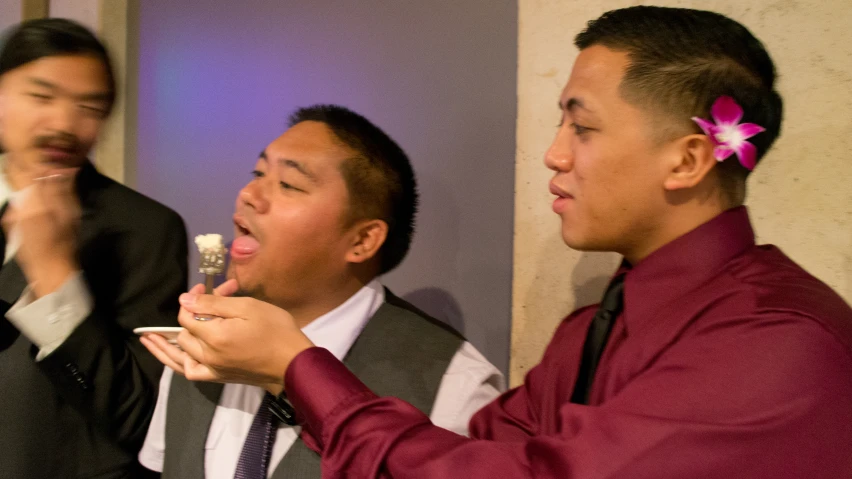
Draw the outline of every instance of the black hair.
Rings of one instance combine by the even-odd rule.
[[[586,29],[575,37],[575,45],[581,50],[597,45],[628,53],[630,62],[620,86],[621,96],[631,103],[661,114],[680,129],[687,128],[695,132],[702,131],[691,120],[692,116],[711,120],[710,109],[719,96],[731,96],[744,110],[743,122],[760,124],[766,131],[748,139],[757,149],[757,161],[764,156],[780,133],[783,109],[782,100],[775,88],[776,72],[772,60],[761,42],[741,24],[721,14],[693,9],[646,6],[636,6],[607,12],[597,19],[589,22]],[[744,181],[749,172],[734,159],[718,164],[723,187],[730,193],[732,189],[744,192]],[[734,202],[742,203],[743,195],[735,195]]]
[[[116,93],[115,77],[110,58],[105,47],[90,30],[76,22],[60,18],[46,18],[25,21],[7,31],[0,43],[0,75],[42,58],[51,56],[88,55],[95,57],[103,63],[107,74],[110,91],[109,106],[113,106]]]
[[[381,219],[389,225],[387,237],[379,252],[381,275],[399,266],[410,248],[418,203],[418,194],[414,171],[407,156],[400,146],[383,131],[364,117],[344,107],[336,105],[315,105],[299,109],[289,118],[289,126],[306,121],[314,121],[324,123],[340,141],[355,152],[354,156],[344,161],[341,167],[341,172],[347,185],[350,198],[349,219],[353,221],[364,219]]]

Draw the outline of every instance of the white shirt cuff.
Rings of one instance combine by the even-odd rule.
[[[35,359],[39,361],[57,349],[89,315],[93,308],[93,300],[83,278],[82,273],[78,271],[73,275],[56,291],[35,300],[31,288],[27,287],[19,299],[6,314],[9,321],[40,350]]]

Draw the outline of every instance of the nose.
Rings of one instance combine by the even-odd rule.
[[[573,167],[572,133],[567,125],[563,125],[558,131],[551,145],[545,155],[545,164],[547,168],[557,172],[565,172],[570,171]]]
[[[80,117],[79,108],[71,102],[55,101],[50,110],[49,127],[54,132],[72,135],[75,135],[76,129],[80,124]]]
[[[269,209],[268,191],[270,182],[267,178],[256,178],[243,187],[238,195],[237,202],[237,207],[238,211],[241,206],[250,208],[261,214],[266,213]]]

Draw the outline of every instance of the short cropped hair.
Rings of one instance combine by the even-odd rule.
[[[409,250],[414,230],[418,199],[417,186],[412,166],[407,156],[400,146],[383,131],[364,117],[344,107],[336,105],[315,105],[297,110],[289,119],[290,126],[306,121],[312,121],[324,123],[340,141],[354,151],[355,155],[343,162],[341,169],[350,197],[348,220],[352,222],[364,219],[381,219],[389,225],[387,237],[379,252],[380,274],[386,273],[399,265]]]
[[[581,50],[597,45],[627,53],[630,61],[620,87],[622,97],[630,103],[659,114],[679,130],[701,131],[690,118],[699,117],[710,120],[711,105],[721,96],[731,96],[744,110],[743,122],[760,124],[766,131],[748,139],[757,149],[757,161],[764,156],[780,133],[783,106],[781,97],[775,89],[776,73],[772,60],[761,42],[741,24],[721,14],[693,9],[646,6],[636,6],[607,12],[597,19],[589,22],[586,29],[575,37],[575,45]],[[720,162],[720,176],[724,188],[743,182],[750,172],[735,161]],[[736,198],[740,204],[744,198]]]

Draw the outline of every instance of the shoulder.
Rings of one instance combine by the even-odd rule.
[[[798,324],[804,327],[816,326],[839,341],[852,353],[852,309],[837,292],[793,261],[774,245],[764,245],[755,248],[732,264],[726,274],[731,298],[740,308],[744,308],[756,318],[779,324],[775,319],[785,317],[783,324]]]
[[[393,321],[399,323],[403,323],[408,327],[412,327],[421,330],[428,330],[438,335],[449,337],[455,337],[461,342],[465,340],[463,335],[447,324],[429,315],[410,303],[393,294],[389,289],[385,288],[385,302],[376,314],[382,313],[393,317]]]
[[[104,200],[111,202],[115,206],[119,206],[129,208],[124,212],[130,214],[131,216],[142,215],[158,218],[165,222],[174,221],[182,221],[177,212],[161,203],[145,195],[126,186],[109,179],[109,183],[108,187],[104,189]]]
[[[459,375],[467,377],[471,383],[477,385],[485,383],[489,383],[493,385],[495,390],[505,390],[505,380],[501,371],[494,365],[470,342],[464,341],[458,349],[449,364],[445,376]]]
[[[153,199],[113,180],[97,172],[92,172],[87,182],[87,189],[82,193],[84,212],[88,207],[94,215],[100,218],[99,222],[114,230],[131,231],[145,238],[154,239],[165,236],[172,237],[176,234],[186,235],[186,230],[184,222],[180,215],[172,209]]]

